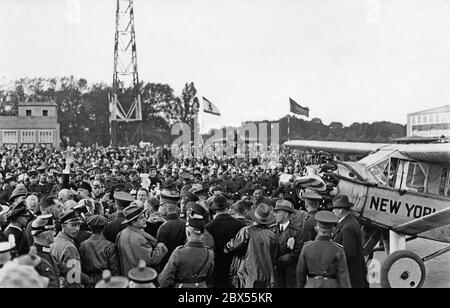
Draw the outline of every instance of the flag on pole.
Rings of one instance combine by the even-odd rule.
[[[300,115],[305,115],[303,116],[309,117],[309,108],[300,106],[300,105],[290,98],[289,97],[290,105],[290,112]]]
[[[207,99],[204,97],[203,96],[203,101],[204,105],[203,110],[205,113],[214,114],[212,115],[220,116],[220,112],[216,106]]]

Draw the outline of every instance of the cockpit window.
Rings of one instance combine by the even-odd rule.
[[[448,169],[437,165],[431,165],[429,171],[427,183],[427,192],[431,194],[440,195],[444,196],[445,195],[445,191],[448,173]]]
[[[387,159],[383,161],[371,167],[370,166],[369,172],[381,183],[385,185],[387,185],[388,174],[389,170],[389,159]]]
[[[410,162],[408,168],[408,170],[405,184],[407,188],[409,188],[413,189],[418,192],[423,192],[425,191],[425,187],[426,171],[421,164],[417,163]]]

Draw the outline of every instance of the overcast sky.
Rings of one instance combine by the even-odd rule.
[[[319,117],[326,123],[340,121],[347,125],[353,122],[369,122],[383,120],[406,123],[406,113],[448,104],[450,100],[450,1],[437,0],[218,0],[134,0],[140,80],[167,83],[179,94],[185,82],[194,81],[200,95],[215,103],[222,113],[222,118],[208,117],[209,122],[235,125],[246,120],[276,119],[288,113],[288,96],[311,109],[311,117]],[[116,0],[0,0],[0,78],[67,76],[85,77],[90,82],[112,82],[113,45]]]

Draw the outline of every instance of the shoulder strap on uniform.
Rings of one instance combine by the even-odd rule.
[[[332,241],[332,243],[341,248],[344,248],[344,246],[336,242]]]
[[[205,251],[206,249],[206,257],[204,262],[203,263],[200,267],[198,271],[193,274],[194,279],[195,278],[198,277],[198,276],[202,271],[207,264],[209,260],[210,256],[210,249],[206,248]]]

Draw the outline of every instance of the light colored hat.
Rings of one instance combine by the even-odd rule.
[[[32,266],[19,264],[13,261],[11,261],[6,263],[0,271],[0,288],[46,288],[49,282],[48,278],[40,276],[37,272]]]

